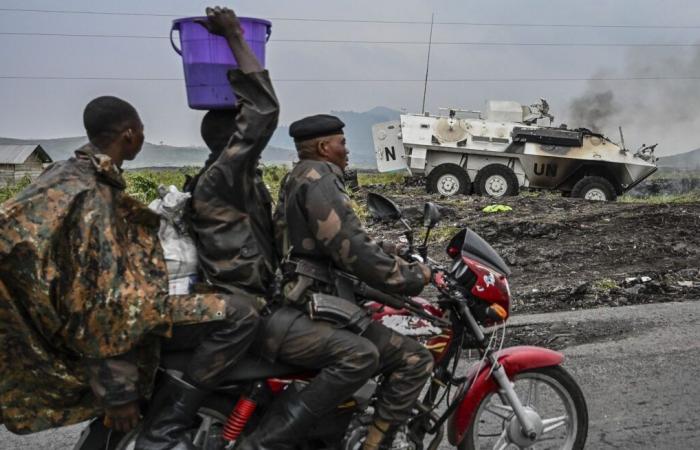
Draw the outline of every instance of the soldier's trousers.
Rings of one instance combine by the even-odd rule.
[[[409,418],[412,407],[419,396],[424,385],[431,375],[434,360],[431,353],[422,345],[412,338],[400,334],[379,323],[373,322],[362,336],[372,342],[378,349],[380,356],[380,364],[378,372],[384,376],[377,392],[378,399],[375,405],[375,417],[391,422],[403,422]]]
[[[224,378],[226,374],[247,351],[257,336],[257,332],[261,319],[251,300],[231,294],[226,298],[226,319],[187,325],[173,326],[173,338],[164,340],[162,346],[162,351],[193,351],[184,375],[186,381],[202,389],[210,390],[216,388]]]
[[[338,329],[325,322],[313,321],[306,316],[301,316],[291,325],[277,354],[279,361],[311,369],[324,368],[300,394],[301,400],[316,416],[327,413],[346,400],[372,376],[379,373],[385,375],[378,392],[378,401],[376,405],[376,416],[390,422],[402,422],[409,417],[411,409],[432,369],[432,354],[415,340],[399,334],[378,323],[372,323],[362,336],[343,329]]]

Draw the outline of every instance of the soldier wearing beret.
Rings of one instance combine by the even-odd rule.
[[[278,239],[285,247],[281,252],[290,252],[292,258],[325,262],[354,275],[362,281],[385,292],[418,295],[430,279],[430,269],[421,263],[410,263],[386,253],[383,248],[368,236],[353,210],[343,182],[343,171],[349,158],[343,131],[344,123],[336,117],[328,115],[316,115],[299,120],[291,125],[289,131],[295,141],[300,161],[290,173],[280,191],[280,199],[275,216],[278,227]],[[361,337],[374,343],[379,353],[379,373],[384,374],[384,381],[379,388],[374,420],[364,445],[364,449],[390,448],[397,428],[409,417],[411,409],[432,369],[432,357],[426,349],[414,340],[394,332],[381,324],[373,322]]]

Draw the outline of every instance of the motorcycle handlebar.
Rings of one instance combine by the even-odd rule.
[[[405,305],[405,300],[401,298],[381,291],[373,288],[364,283],[359,283],[356,287],[356,293],[364,297],[375,300],[390,307],[397,309],[402,309]]]
[[[436,324],[443,326],[450,326],[451,324],[448,320],[434,316],[424,311],[422,305],[409,298],[404,298],[385,293],[369,286],[364,283],[360,283],[355,287],[355,292],[360,295],[378,302],[395,309],[407,309],[416,315]]]
[[[428,266],[433,272],[438,271],[444,271],[446,270],[444,266],[440,264],[436,261],[431,258],[426,256],[425,258],[419,254],[410,254],[408,261],[411,262],[418,262]]]

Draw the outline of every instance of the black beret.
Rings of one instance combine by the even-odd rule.
[[[289,135],[297,142],[299,142],[315,138],[339,134],[343,134],[342,130],[345,125],[338,117],[325,114],[319,114],[301,119],[292,123],[289,128]]]

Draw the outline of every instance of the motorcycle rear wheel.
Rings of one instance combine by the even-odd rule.
[[[561,365],[524,371],[516,375],[513,380],[516,391],[524,406],[533,408],[541,417],[545,425],[544,432],[533,445],[519,446],[509,438],[508,429],[512,421],[517,421],[510,407],[501,398],[497,392],[487,395],[479,405],[473,421],[462,442],[458,447],[459,450],[510,449],[522,448],[537,449],[577,450],[584,448],[588,430],[588,417],[587,406],[582,391],[571,375]]]
[[[197,412],[200,419],[199,425],[193,436],[193,443],[196,448],[203,450],[217,450],[223,447],[223,442],[220,434],[228,418],[214,409],[202,408]],[[141,430],[141,424],[139,426],[125,435],[117,445],[115,450],[134,450],[136,439]]]

